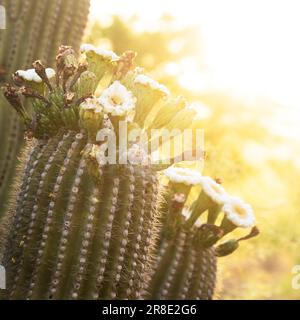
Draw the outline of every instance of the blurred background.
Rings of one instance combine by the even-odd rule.
[[[227,191],[243,198],[253,205],[261,232],[259,238],[243,243],[237,253],[219,260],[219,275],[218,298],[225,299],[300,299],[300,291],[292,288],[292,267],[300,263],[300,190],[299,186],[300,176],[300,125],[300,100],[299,85],[300,81],[299,2],[291,0],[229,0],[225,1],[219,0],[92,0],[89,26],[86,32],[85,41],[120,53],[131,48],[138,53],[137,64],[142,66],[158,80],[165,84],[176,94],[186,96],[189,102],[199,103],[199,110],[205,135],[207,157],[203,174],[221,178]]]

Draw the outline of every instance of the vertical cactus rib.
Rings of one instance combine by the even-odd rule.
[[[47,10],[44,15],[43,19],[43,23],[40,27],[42,30],[42,37],[40,37],[39,45],[37,46],[35,54],[37,59],[38,57],[41,61],[46,62],[50,65],[52,65],[54,61],[55,57],[52,53],[51,48],[53,45],[52,39],[55,35],[55,29],[59,21],[59,18],[61,11],[62,0],[53,0],[48,2],[48,6]]]
[[[19,192],[16,201],[15,208],[19,208],[18,207],[24,198],[26,187],[31,180],[32,174],[33,174],[34,164],[38,158],[39,158],[42,153],[41,148],[42,150],[44,146],[44,142],[40,142],[33,146],[33,147],[27,156],[26,163],[24,170],[22,179],[22,183],[20,187],[17,191]],[[19,215],[15,214],[12,220],[12,223],[15,227],[14,231],[11,234],[11,235],[7,241],[10,245],[18,236],[18,233],[23,217],[24,219],[23,215]],[[1,242],[3,236],[4,238],[4,234],[9,232],[6,230],[2,229],[8,226],[0,226],[1,236]],[[2,242],[1,245],[3,245]],[[3,248],[0,249],[3,250]]]
[[[67,35],[68,35],[68,38],[63,42],[73,47],[76,52],[79,48],[80,41],[82,37],[82,30],[84,30],[87,23],[89,11],[89,5],[88,5],[90,0],[82,0],[77,4],[78,8],[74,9],[75,13],[73,15],[77,17],[75,19],[77,22]]]
[[[135,193],[140,192],[137,190],[141,190],[140,196],[136,194],[136,201],[139,202],[140,209],[139,214],[133,214],[133,221],[129,229],[129,237],[132,237],[127,250],[126,254],[128,257],[132,257],[132,260],[128,259],[125,259],[126,264],[123,266],[124,272],[122,277],[119,282],[122,283],[128,282],[128,288],[124,288],[120,287],[120,298],[131,298],[133,294],[137,292],[133,289],[134,279],[139,276],[137,270],[140,249],[142,248],[141,244],[142,236],[146,231],[147,227],[144,222],[145,221],[146,201],[147,196],[146,191],[148,184],[146,177],[145,170],[141,170],[140,175],[141,179],[139,179],[135,189]],[[136,203],[135,206],[139,204]]]
[[[135,186],[134,167],[129,165],[128,170],[128,177],[121,179],[120,186],[120,191],[121,191],[117,200],[117,207],[116,216],[120,219],[114,219],[112,226],[112,233],[115,237],[115,241],[110,241],[109,250],[111,254],[110,258],[107,262],[104,277],[106,281],[103,282],[104,298],[111,299],[117,298],[116,285],[120,280],[120,276],[123,266],[124,256],[128,240],[128,229],[130,225],[132,217],[132,207],[134,199],[134,190]]]
[[[14,160],[15,151],[15,147],[21,139],[20,124],[15,114],[9,119],[5,119],[5,117],[0,117],[3,121],[0,128],[0,132],[1,136],[7,135],[5,136],[8,138],[3,141],[2,150],[0,158],[0,192],[5,189],[8,178],[7,173],[10,169],[11,164]],[[6,110],[2,110],[4,114]],[[1,96],[0,99],[1,101]]]
[[[73,18],[76,18],[76,14],[74,15],[73,9],[78,11],[78,4],[74,4],[74,0],[64,0],[63,2],[59,1],[59,3],[63,3],[60,6],[60,13],[65,19],[61,19],[59,15],[55,25],[55,32],[52,33],[53,37],[51,42],[52,44],[51,48],[48,48],[48,60],[53,59],[55,56],[57,48],[62,44],[69,45],[68,38],[70,31],[74,26],[74,22]],[[79,44],[77,42],[76,47],[78,48]],[[83,34],[83,30],[81,30],[81,34]],[[77,24],[79,22],[75,20]]]
[[[8,56],[8,60],[5,66],[10,75],[17,68],[18,60],[19,56],[22,59],[24,53],[23,51],[27,44],[23,40],[23,36],[26,29],[26,24],[30,26],[32,17],[30,12],[34,11],[34,4],[29,0],[24,0],[22,4],[22,9],[20,14],[18,18],[13,26],[13,32],[12,36],[10,40],[10,45],[9,50],[7,56]]]
[[[28,261],[34,260],[34,258],[37,254],[37,250],[33,250],[34,246],[34,243],[39,243],[40,239],[40,234],[42,231],[42,227],[40,221],[45,218],[45,213],[43,209],[42,209],[44,205],[50,201],[51,193],[52,190],[49,187],[49,185],[57,174],[58,168],[57,164],[59,163],[61,156],[58,154],[66,148],[71,139],[68,135],[64,135],[57,145],[53,152],[47,161],[42,174],[41,175],[39,183],[39,188],[37,191],[37,197],[33,203],[32,215],[33,219],[30,226],[28,233],[32,237],[27,237],[32,241],[27,244],[30,249],[28,253],[23,253],[28,256]],[[34,282],[30,279],[29,289],[27,289],[27,298],[30,298],[34,286]],[[42,196],[44,195],[48,195],[48,198]],[[23,267],[25,270],[26,261]]]
[[[53,152],[50,156],[43,170],[38,178],[38,186],[36,192],[37,196],[33,199],[30,217],[28,221],[28,226],[26,231],[24,232],[22,244],[22,255],[18,263],[18,268],[16,272],[17,277],[25,287],[25,280],[23,279],[21,271],[22,269],[27,270],[28,266],[34,258],[35,253],[32,248],[32,244],[36,242],[37,233],[39,229],[37,225],[39,223],[41,212],[39,209],[39,198],[42,194],[45,183],[46,178],[49,171],[51,167],[53,160],[52,160],[60,149],[64,141],[61,141],[57,143],[59,144],[55,144],[55,148]],[[17,286],[17,283],[14,284]]]
[[[14,20],[18,18],[20,12],[22,0],[11,1],[7,0],[9,1],[5,1],[9,10],[9,15],[10,19]]]
[[[148,284],[150,280],[148,271],[145,274],[145,270],[150,270],[153,268],[153,254],[154,256],[153,247],[149,245],[152,243],[156,243],[157,239],[154,237],[157,236],[158,229],[157,225],[157,215],[159,211],[160,202],[160,198],[161,191],[158,184],[158,179],[156,175],[152,172],[148,172],[147,175],[149,175],[148,186],[147,190],[146,213],[143,219],[144,223],[144,227],[141,236],[141,254],[139,258],[141,262],[137,267],[137,275],[145,277],[147,280],[140,279],[133,291],[133,298],[138,299],[142,298],[143,293]],[[156,222],[153,224],[153,228],[148,228],[147,226],[152,219]]]
[[[181,280],[182,283],[180,289],[179,289],[181,293],[180,292],[179,299],[185,300],[186,298],[187,300],[187,295],[190,287],[193,281],[193,275],[196,264],[196,253],[195,249],[191,249],[191,250],[188,255],[188,260],[185,262],[188,263],[188,267],[185,274],[183,276]]]
[[[95,262],[89,266],[89,272],[90,276],[83,286],[82,294],[87,296],[88,299],[100,299],[100,291],[102,287],[103,277],[105,271],[105,267],[108,255],[108,249],[111,236],[112,225],[116,211],[117,195],[118,197],[120,179],[118,177],[114,177],[113,173],[113,169],[110,165],[100,170],[100,172],[102,183],[102,193],[99,198],[99,203],[97,207],[97,217],[95,220],[96,227],[91,250],[90,259]]]
[[[73,272],[71,272],[73,256],[76,258],[75,263],[77,262],[78,254],[78,245],[82,240],[82,233],[79,228],[83,224],[81,220],[85,218],[85,214],[82,209],[85,201],[85,196],[79,194],[79,190],[85,188],[84,174],[86,169],[86,163],[84,159],[80,161],[77,172],[76,172],[74,181],[72,185],[67,208],[63,223],[64,227],[60,237],[57,255],[56,267],[54,268],[49,290],[48,295],[55,299],[58,297],[64,297],[67,293],[66,275],[71,275],[70,277],[73,281]]]
[[[23,53],[23,57],[20,60],[22,65],[29,67],[35,56],[38,48],[40,45],[38,41],[37,43],[37,39],[40,33],[42,33],[41,28],[42,30],[43,21],[45,13],[47,13],[47,4],[50,2],[46,0],[39,0],[34,8],[34,12],[29,12],[31,19],[31,27],[28,33],[22,35],[23,41],[27,42],[27,50]]]
[[[177,270],[183,255],[184,255],[184,246],[186,238],[187,235],[183,232],[180,232],[177,240],[175,245],[172,250],[173,255],[172,259],[168,264],[168,269],[165,275],[165,277],[161,284],[161,290],[160,299],[165,299],[172,298],[171,293],[172,286],[177,285],[176,281],[174,281],[176,273]]]
[[[193,297],[193,299],[204,300],[211,300],[213,297],[215,287],[216,267],[216,260],[213,248],[197,252],[196,264],[199,268],[195,268],[193,277],[194,281],[189,291],[189,297]]]
[[[38,165],[40,168],[41,158],[46,149],[46,145],[41,146],[43,147],[37,146],[36,149],[40,151],[38,151],[36,159],[34,157],[34,161],[30,167],[29,174],[25,173],[26,179],[26,183],[23,183],[22,188],[19,194],[17,201],[17,205],[14,218],[14,223],[15,227],[13,233],[9,236],[9,240],[6,247],[7,250],[5,256],[7,260],[8,268],[9,272],[8,277],[8,283],[11,283],[12,292],[15,287],[14,283],[18,280],[18,271],[17,273],[18,264],[17,263],[21,258],[22,253],[21,246],[23,240],[24,230],[26,230],[26,226],[28,225],[29,213],[26,209],[27,204],[29,201],[29,190],[34,187],[32,181],[36,172]]]
[[[153,269],[152,277],[148,290],[147,289],[149,296],[153,299],[160,299],[162,287],[166,280],[167,275],[170,267],[170,263],[174,258],[174,251],[175,247],[174,243],[166,241],[162,241],[162,246],[159,250],[160,255],[157,255],[156,260],[157,258],[157,262],[154,271]]]
[[[75,261],[74,274],[74,280],[70,294],[69,298],[76,299],[80,298],[80,294],[84,280],[87,276],[88,267],[89,249],[91,245],[91,240],[95,234],[95,230],[96,206],[98,201],[98,197],[100,193],[100,188],[94,187],[92,191],[89,199],[86,220],[84,227],[83,237],[80,249],[79,257],[77,261]]]

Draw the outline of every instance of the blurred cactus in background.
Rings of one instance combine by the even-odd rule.
[[[196,118],[196,112],[181,98],[172,97],[167,88],[148,77],[141,68],[133,68],[134,52],[128,51],[119,56],[113,52],[96,48],[91,45],[82,45],[82,55],[78,60],[72,47],[61,46],[56,59],[56,70],[47,68],[38,60],[33,65],[34,69],[16,71],[13,77],[15,86],[7,84],[3,87],[4,95],[25,123],[28,153],[21,186],[16,188],[18,195],[12,205],[6,225],[7,241],[2,264],[6,267],[8,282],[7,294],[9,299],[133,299],[142,298],[165,299],[213,299],[216,280],[216,257],[230,254],[237,248],[239,242],[255,236],[258,232],[251,207],[240,200],[229,196],[219,183],[193,169],[186,168],[183,162],[176,164],[175,154],[163,154],[164,159],[153,160],[149,151],[149,145],[157,147],[150,152],[156,153],[162,147],[159,137],[146,135],[153,129],[161,130],[186,129]],[[228,240],[215,247],[218,241],[238,227],[252,228],[250,234],[238,239]],[[192,204],[188,203],[189,194],[196,191],[199,196]]]
[[[57,47],[61,44],[71,45],[75,50],[79,49],[80,42],[86,25],[89,9],[89,0],[81,0],[75,2],[71,0],[53,0],[49,1],[45,0],[2,0],[0,3],[5,9],[6,13],[6,29],[0,31],[0,85],[10,80],[11,74],[16,70],[22,68],[27,68],[31,65],[32,61],[38,58],[48,65],[53,65],[55,58]],[[0,217],[3,215],[8,201],[8,194],[13,177],[15,173],[17,162],[17,156],[22,144],[23,127],[16,114],[8,106],[4,98],[1,93],[0,98],[0,138],[1,144],[0,167]]]

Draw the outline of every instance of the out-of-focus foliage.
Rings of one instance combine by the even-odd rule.
[[[123,21],[119,16],[114,16],[110,25],[104,27],[97,21],[92,24],[84,42],[93,44],[97,46],[106,46],[118,54],[120,54],[127,50],[137,51],[136,64],[143,67],[150,73],[155,74],[155,78],[163,82],[168,83],[168,87],[174,91],[179,89],[178,79],[160,71],[165,69],[166,63],[175,62],[184,57],[192,55],[196,52],[201,52],[201,48],[199,48],[199,42],[194,40],[200,38],[199,32],[190,26],[183,29],[174,26],[172,17],[165,15],[158,22],[156,28],[160,31],[143,31],[137,32],[132,28],[138,18],[134,17],[128,21]],[[201,65],[201,58],[197,62]]]
[[[171,62],[178,62],[186,56],[193,55],[201,67],[201,50],[194,40],[196,30],[190,29],[175,31],[169,27],[173,20],[165,17],[162,21],[165,25],[156,32],[135,32],[131,24],[115,17],[111,25],[103,28],[98,22],[93,25],[85,40],[96,45],[107,44],[118,53],[129,49],[138,52],[137,63],[143,66],[172,90],[186,96],[190,102],[201,101],[209,108],[210,114],[198,123],[205,131],[205,142],[207,154],[205,164],[204,174],[222,178],[224,187],[229,192],[242,197],[253,206],[261,233],[259,237],[241,245],[241,249],[229,257],[219,259],[219,297],[223,299],[300,299],[300,291],[292,288],[292,267],[300,262],[300,230],[298,222],[300,218],[300,193],[299,189],[300,169],[294,161],[297,153],[293,152],[297,143],[289,138],[276,134],[269,128],[276,125],[273,112],[281,112],[284,118],[288,111],[269,101],[249,101],[216,92],[199,93],[180,88],[179,80],[163,72],[165,65]]]
[[[175,60],[181,57],[192,53],[199,50],[198,45],[194,40],[198,35],[196,30],[192,28],[179,29],[172,26],[172,17],[165,15],[159,20],[159,29],[165,31],[151,31],[135,32],[130,26],[135,22],[135,18],[133,18],[127,22],[122,21],[120,17],[115,16],[109,26],[102,27],[100,23],[96,22],[92,25],[91,32],[86,39],[87,42],[97,45],[104,41],[108,41],[110,44],[113,51],[119,54],[127,50],[132,50],[138,52],[137,60],[137,64],[142,66],[150,70],[157,68],[160,64]]]

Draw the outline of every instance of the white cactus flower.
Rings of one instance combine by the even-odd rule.
[[[104,112],[105,112],[114,116],[123,116],[127,114],[135,108],[136,99],[131,92],[127,90],[125,86],[120,83],[119,81],[115,81],[111,86],[104,90],[100,97],[98,99],[99,103],[103,106]]]
[[[107,50],[102,48],[98,48],[90,44],[83,44],[80,49],[82,53],[93,52],[98,55],[107,60],[114,61],[115,61],[119,60],[119,56],[112,51],[111,50]]]
[[[200,184],[202,177],[200,173],[194,170],[186,168],[178,167],[174,167],[172,166],[165,170],[164,171],[165,176],[169,178],[169,180],[176,183],[180,183],[191,186],[194,185]]]
[[[230,197],[229,201],[224,205],[223,210],[226,216],[226,218],[238,227],[247,228],[253,227],[255,224],[255,218],[252,207],[249,204],[245,203],[240,199],[236,197]]]
[[[223,205],[228,201],[229,197],[224,188],[213,179],[209,177],[201,177],[201,180],[199,184],[200,184],[204,193],[214,202],[220,205]]]
[[[142,74],[140,74],[135,78],[134,83],[139,84],[146,86],[149,86],[151,89],[156,90],[162,93],[167,96],[170,94],[169,90],[163,85],[154,80],[147,76]]]
[[[20,70],[16,71],[16,75],[20,77],[24,80],[26,81],[30,81],[38,83],[41,83],[42,81],[42,80],[38,74],[36,73],[35,69],[29,69],[27,70]],[[54,72],[56,71],[51,68],[47,68],[45,69],[48,79],[55,77],[56,73]]]

